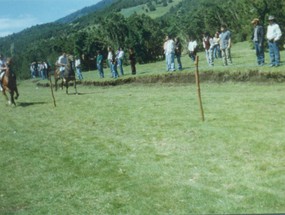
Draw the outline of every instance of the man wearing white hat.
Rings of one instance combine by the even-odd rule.
[[[269,50],[271,63],[270,62],[270,66],[276,66],[276,67],[280,65],[280,54],[279,50],[278,43],[282,35],[282,33],[278,24],[276,23],[275,22],[275,17],[270,15],[268,19],[269,20],[269,24],[267,28],[267,32],[266,36],[268,41]]]

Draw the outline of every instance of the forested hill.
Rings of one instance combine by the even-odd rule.
[[[139,63],[147,63],[161,59],[162,52],[162,44],[166,34],[171,34],[180,37],[185,46],[190,35],[197,38],[198,43],[203,33],[208,32],[212,34],[219,30],[220,24],[226,24],[232,33],[234,42],[250,40],[252,32],[251,20],[259,17],[263,24],[267,25],[267,19],[269,15],[274,15],[279,23],[284,35],[285,33],[285,1],[275,0],[186,0],[112,0],[104,1],[111,4],[100,7],[97,5],[100,10],[84,15],[79,11],[76,16],[66,17],[58,22],[35,26],[18,33],[0,39],[0,50],[6,56],[13,56],[15,59],[17,72],[21,78],[29,78],[29,64],[34,61],[40,61],[47,60],[53,65],[55,61],[63,51],[77,55],[82,57],[83,69],[87,67],[93,69],[95,68],[95,64],[89,60],[93,58],[98,50],[102,50],[104,55],[106,55],[107,47],[111,46],[116,49],[120,46],[126,48],[133,47],[138,55],[137,59]]]
[[[108,7],[113,3],[117,1],[115,0],[103,0],[98,3],[94,5],[86,7],[71,14],[55,21],[57,23],[70,23],[78,19],[91,13],[95,13],[103,10]]]

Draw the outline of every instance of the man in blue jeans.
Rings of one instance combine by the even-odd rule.
[[[223,65],[226,66],[230,64],[230,65],[232,64],[231,51],[231,43],[232,45],[231,38],[231,32],[228,30],[227,29],[226,25],[222,25],[221,28],[221,32],[219,36],[220,40],[220,48],[222,53]]]
[[[120,72],[123,77],[124,74],[123,65],[124,53],[123,49],[120,47],[117,54],[118,65],[120,69]]]
[[[167,69],[168,72],[172,72],[175,71],[175,61],[174,63],[175,55],[175,43],[171,35],[168,36],[168,41],[167,41],[165,53],[166,53]]]
[[[254,25],[254,29],[252,37],[252,41],[253,41],[256,52],[257,59],[257,63],[259,66],[263,66],[264,64],[264,49],[263,45],[264,39],[264,30],[258,18],[254,18],[251,23]]]
[[[282,35],[282,33],[278,24],[275,23],[275,17],[270,15],[268,19],[269,23],[268,27],[267,28],[267,32],[266,37],[268,41],[269,50],[270,58],[270,62],[271,60],[270,66],[276,66],[276,67],[280,65],[280,54],[278,44],[280,39]]]

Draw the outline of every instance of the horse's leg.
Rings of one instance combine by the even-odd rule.
[[[15,99],[18,99],[19,95],[18,89],[16,85],[15,90],[16,95]]]
[[[61,82],[61,90],[63,90],[64,84],[64,79],[62,77]]]
[[[76,81],[75,79],[74,82],[75,94],[78,94],[77,90]]]
[[[69,88],[68,80],[66,80],[65,83],[66,90],[66,94],[68,94],[68,86]]]
[[[10,104],[14,104],[16,107],[16,104],[14,100],[14,92],[12,89],[10,92]]]
[[[5,91],[4,87],[2,92],[6,99],[9,104],[9,99],[6,93],[6,89]]]
[[[57,84],[58,80],[55,76],[55,91],[57,91],[58,86],[58,82]]]

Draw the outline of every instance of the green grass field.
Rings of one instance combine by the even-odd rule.
[[[179,83],[134,84],[105,87],[78,85],[79,96],[72,93],[74,89],[70,88],[71,95],[66,95],[64,91],[55,92],[56,107],[53,106],[50,88],[37,86],[33,80],[19,81],[20,96],[16,107],[6,105],[4,97],[0,97],[1,113],[0,134],[0,214],[129,214],[234,214],[281,213],[285,211],[285,165],[285,142],[285,116],[284,83],[270,82],[233,82],[217,83],[209,81],[201,83],[201,89],[206,121],[201,121],[195,84]],[[235,65],[226,69],[234,72],[247,67],[266,71],[269,67],[254,67],[254,55],[247,58],[240,57],[237,48],[233,60]],[[157,74],[164,74],[164,61],[154,64],[138,65],[138,76]],[[100,80],[96,71],[84,72],[85,80]],[[185,73],[195,71],[188,58],[184,56]],[[201,52],[201,71],[207,71],[208,67],[203,64],[204,60]],[[225,71],[223,67],[216,65],[213,72]],[[284,66],[272,69],[282,73]],[[128,78],[129,67],[125,67]]]

